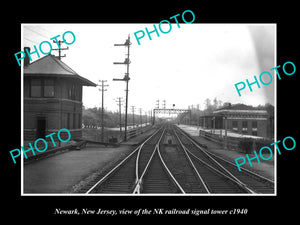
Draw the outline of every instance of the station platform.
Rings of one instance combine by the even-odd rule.
[[[137,145],[145,139],[149,135],[155,131],[155,129],[149,129],[149,130],[125,142],[121,142],[118,147],[107,147],[93,143],[87,144],[86,147],[79,150],[66,151],[59,154],[55,154],[45,158],[23,165],[23,189],[24,195],[29,194],[53,194],[76,193],[81,187],[83,185],[95,176],[113,166],[117,162],[126,157],[129,153],[135,149],[135,145]]]

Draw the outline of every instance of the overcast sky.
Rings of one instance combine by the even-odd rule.
[[[76,37],[76,41],[69,46],[69,50],[62,52],[67,56],[61,60],[68,65],[81,76],[99,84],[99,80],[107,80],[108,87],[105,93],[105,107],[109,110],[117,110],[117,105],[114,99],[118,97],[125,97],[125,82],[112,81],[113,78],[123,78],[126,71],[126,65],[113,65],[113,62],[124,62],[126,51],[126,47],[113,47],[117,43],[124,43],[130,33],[131,41],[130,56],[129,107],[133,106],[148,111],[154,108],[157,100],[166,100],[166,107],[171,108],[173,103],[178,108],[186,108],[190,105],[200,104],[200,108],[204,110],[204,101],[207,97],[212,100],[216,97],[223,102],[240,103],[255,105],[269,103],[274,104],[274,78],[272,85],[262,86],[259,90],[254,84],[252,93],[248,89],[241,92],[242,97],[238,96],[234,84],[245,80],[254,81],[254,74],[258,77],[261,72],[268,71],[275,66],[275,56],[276,28],[274,24],[265,25],[221,24],[181,24],[179,29],[176,24],[172,24],[172,30],[167,34],[160,33],[160,38],[153,32],[151,41],[147,36],[140,40],[141,45],[137,44],[133,33],[139,30],[152,29],[154,24],[23,24],[23,45],[33,49],[33,45],[39,46],[42,41],[48,41],[56,35],[61,35],[66,31],[72,31]],[[101,93],[97,87],[83,87],[83,103],[85,107],[101,107]],[[52,54],[58,55],[57,51],[52,51]],[[55,43],[52,48],[57,48]]]

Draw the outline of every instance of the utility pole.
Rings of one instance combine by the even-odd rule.
[[[109,85],[105,85],[104,83],[108,81],[106,80],[100,80],[98,81],[102,83],[102,84],[97,86],[101,86],[101,89],[98,90],[102,91],[102,106],[101,121],[101,142],[104,142],[104,91],[106,91],[108,90],[104,88],[108,86]]]
[[[121,109],[122,101],[122,97],[118,97],[117,99],[117,103],[119,107],[119,117],[120,131],[120,136],[122,132],[122,122]]]
[[[68,46],[67,48],[63,48],[53,49],[51,50],[57,50],[59,53],[58,59],[61,60],[62,56],[63,57],[66,57],[65,53],[63,56],[61,55],[61,51],[66,50],[70,49],[69,48]],[[61,44],[65,42],[60,40],[59,39],[58,43],[54,40],[53,39],[53,43],[59,44],[57,45],[61,47]]]
[[[128,102],[128,83],[130,79],[129,76],[129,64],[131,63],[129,57],[129,51],[131,43],[130,40],[130,35],[128,35],[128,39],[126,40],[124,44],[114,44],[114,46],[123,46],[127,47],[127,57],[123,63],[118,62],[114,62],[114,64],[123,64],[127,66],[127,71],[123,79],[115,79],[114,77],[113,81],[125,81],[126,83],[126,93],[125,110],[125,128],[124,141],[128,140],[127,139],[127,120]]]
[[[135,112],[135,106],[131,106],[132,113],[132,117],[133,123],[132,121],[133,124],[133,128],[135,124],[134,110]]]
[[[140,125],[142,128],[142,108],[139,108],[140,114]]]

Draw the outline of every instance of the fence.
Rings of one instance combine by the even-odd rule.
[[[150,128],[148,127],[152,127],[150,126],[145,126],[143,127],[134,128],[129,130],[128,129],[128,133],[127,135],[128,139],[130,139],[137,136],[137,135],[142,134]]]
[[[235,137],[227,136],[227,148],[232,150],[239,151],[246,153],[250,153],[254,150],[260,149],[260,148],[264,146],[268,146],[273,142],[269,139],[261,138],[257,139],[253,138],[246,137],[248,138],[242,137]],[[219,134],[215,134],[211,133],[201,130],[199,130],[199,136],[201,136],[220,145],[221,147],[225,146],[225,136],[220,136]]]

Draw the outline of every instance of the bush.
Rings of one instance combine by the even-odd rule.
[[[270,144],[273,143],[269,140],[265,139],[258,139],[244,138],[240,140],[238,144],[238,148],[244,152],[248,154],[253,152],[255,149],[257,153],[262,147],[267,146],[274,150],[272,145],[271,147]],[[253,142],[255,141],[255,146],[253,146]]]
[[[238,144],[238,148],[244,152],[248,154],[252,152],[253,150],[253,139],[248,138],[244,138],[240,140]]]

